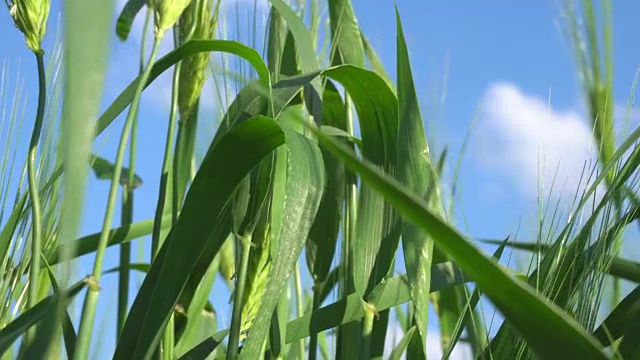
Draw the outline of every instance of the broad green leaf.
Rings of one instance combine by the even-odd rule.
[[[632,336],[632,329],[640,319],[640,286],[638,286],[624,298],[593,333],[594,337],[598,340],[605,346],[609,346],[618,339],[622,337]]]
[[[351,65],[345,65],[324,70],[323,74],[342,84],[353,100],[359,118],[362,143],[362,154],[367,160],[391,173],[395,172],[397,158],[396,145],[398,134],[398,105],[396,97],[383,80],[374,73]],[[364,296],[368,288],[376,285],[388,272],[399,240],[400,226],[394,211],[381,196],[368,186],[363,186],[359,196],[358,207],[358,222],[356,226],[356,236],[352,244],[354,280],[357,292]]]
[[[636,310],[633,319],[625,330],[626,334],[623,338],[618,349],[622,359],[636,359],[640,357],[640,316]]]
[[[407,48],[399,13],[396,7],[397,37],[397,71],[398,93],[399,130],[398,139],[398,177],[401,183],[428,203],[434,213],[441,215],[442,203],[439,192],[439,186],[436,173],[432,163],[416,92]],[[429,273],[433,259],[433,241],[427,233],[408,221],[402,221],[402,244],[405,265],[411,288],[413,311],[411,324],[415,326],[417,333],[408,349],[408,357],[426,359],[426,335],[428,319],[430,277]]]
[[[344,166],[326,152],[322,152],[326,177],[326,182],[322,200],[318,212],[307,241],[305,251],[307,265],[315,284],[318,285],[326,280],[329,273],[334,256],[342,214],[342,210],[344,198],[344,190],[346,186]],[[325,125],[337,130],[345,128],[344,105],[335,87],[331,82],[327,82],[323,96],[322,121]]]
[[[379,192],[409,221],[417,225],[431,236],[436,244],[451,257],[462,270],[474,279],[483,292],[490,298],[496,307],[524,338],[539,356],[551,359],[563,359],[569,356],[587,359],[601,359],[606,358],[596,340],[582,329],[578,323],[555,305],[550,303],[529,286],[515,279],[498,266],[496,262],[488,257],[455,230],[432,213],[425,201],[417,197],[396,181],[369,163],[358,159],[351,151],[315,129],[313,129],[322,146],[344,162],[347,168],[360,174],[364,182],[375,188]]]
[[[274,86],[274,102],[278,107],[281,92],[283,101],[294,97],[296,93],[311,82],[320,74],[327,76],[341,83],[352,96],[360,119],[363,145],[362,147],[364,156],[391,171],[396,160],[395,143],[397,136],[397,102],[394,95],[383,80],[374,73],[351,65],[344,65],[327,69],[321,72],[301,75],[283,80]],[[390,220],[394,218],[392,209],[387,209],[387,214],[383,217],[388,219],[383,243],[386,247],[381,258],[377,258],[378,251],[367,252],[366,259],[359,259],[361,267],[370,272],[374,266],[375,261],[376,274],[369,285],[370,274],[363,273],[360,277],[360,287],[363,295],[367,286],[373,285],[387,273],[391,263],[392,255],[397,244],[400,229],[397,222]],[[370,238],[366,233],[373,232],[382,232],[383,228],[381,217],[384,209],[380,204],[382,200],[370,190],[364,190],[368,210],[375,214],[377,220],[373,219],[371,223],[378,224],[369,228],[366,224],[359,225],[361,241]],[[372,249],[377,248],[381,241],[379,236],[373,245],[367,244]]]
[[[278,161],[286,160],[286,178],[280,179],[284,183],[282,187],[284,194],[274,190],[272,210],[272,223],[271,256],[273,260],[271,265],[268,282],[263,294],[259,312],[250,330],[242,351],[240,357],[244,359],[253,359],[258,358],[264,342],[266,339],[274,310],[281,297],[307,238],[318,209],[324,186],[324,171],[321,154],[317,145],[307,138],[289,128],[285,128],[287,156],[278,157]]]
[[[242,88],[236,96],[231,104],[228,108],[209,147],[208,152],[213,149],[221,137],[227,133],[231,128],[238,125],[247,120],[259,115],[266,113],[267,106],[267,102],[261,90],[259,82],[254,81]]]
[[[365,53],[362,41],[361,33],[358,25],[354,10],[350,0],[328,0],[330,26],[331,26],[332,45],[335,49],[331,61],[331,65],[336,65],[349,64],[364,67],[365,63]]]
[[[302,21],[288,5],[283,0],[268,0],[285,21],[295,40],[296,50],[300,63],[300,67],[303,73],[311,73],[319,70],[319,66],[316,57],[311,34]],[[318,81],[316,89],[319,93],[320,88]]]
[[[114,174],[115,165],[107,160],[96,155],[92,155],[90,160],[92,168],[97,178],[103,180],[110,180],[113,178]],[[119,181],[122,186],[127,185],[129,178],[129,168],[123,167],[121,173],[120,179]],[[134,189],[140,186],[143,182],[141,178],[138,174],[134,174],[134,183],[131,185]]]
[[[116,34],[121,41],[127,41],[131,28],[136,16],[141,9],[147,4],[147,0],[128,0],[122,10],[117,20],[116,25]]]
[[[151,357],[160,339],[161,334],[183,290],[189,281],[199,283],[201,279],[192,279],[192,273],[204,273],[226,238],[215,233],[228,231],[227,225],[218,222],[226,217],[227,205],[235,188],[259,162],[284,142],[284,134],[277,124],[271,119],[259,117],[247,121],[231,130],[224,135],[203,161],[187,194],[183,208],[177,222],[171,230],[141,287],[133,303],[115,352],[114,359],[147,359]]]
[[[279,13],[285,21],[295,42],[295,50],[301,71],[306,74],[312,73],[319,70],[319,66],[313,45],[313,39],[312,35],[303,22],[285,2],[281,0],[269,0],[272,5]],[[304,95],[309,97],[307,104],[310,110],[310,114],[315,118],[321,117],[321,103],[322,85],[319,78],[314,78],[310,80],[311,89]],[[292,57],[288,56],[284,59],[289,59]],[[284,55],[292,53],[288,51]]]
[[[284,19],[278,10],[272,5],[270,11],[269,34],[267,48],[268,65],[275,82],[279,81],[282,75],[288,76],[292,76],[299,73],[296,55],[295,41],[291,32],[287,30]]]
[[[23,312],[0,331],[0,355],[4,354],[19,337],[30,328],[46,318],[48,314],[55,313],[60,301],[63,300],[62,306],[66,307],[72,299],[76,295],[87,285],[87,281],[84,279],[69,287],[66,291],[56,293],[45,298],[39,302],[33,307]],[[64,293],[64,297],[60,296]]]
[[[278,11],[272,6],[271,7],[269,13],[268,38],[266,47],[267,49],[267,64],[275,83],[279,80],[283,59],[282,61],[287,33],[286,26],[284,20]]]

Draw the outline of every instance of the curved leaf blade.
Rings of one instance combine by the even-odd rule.
[[[232,129],[225,135],[205,158],[187,194],[183,209],[176,223],[170,232],[142,285],[132,306],[114,355],[114,359],[147,359],[152,355],[160,339],[162,331],[192,273],[199,267],[207,268],[220,248],[225,237],[215,236],[216,232],[223,231],[229,225],[218,222],[224,218],[233,191],[257,164],[275,149],[284,143],[284,133],[272,118],[256,117]]]

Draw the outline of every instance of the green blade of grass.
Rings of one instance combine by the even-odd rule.
[[[181,306],[186,313],[186,324],[180,326],[176,323],[176,343],[175,350],[176,354],[186,353],[186,350],[192,347],[194,343],[201,340],[202,334],[200,327],[203,320],[203,313],[209,303],[209,296],[213,287],[215,279],[218,274],[219,268],[219,256],[217,256],[206,271],[195,291],[189,303],[179,302],[179,306]]]
[[[435,243],[454,259],[461,269],[474,278],[480,288],[525,339],[538,355],[551,359],[562,359],[568,356],[590,359],[602,359],[606,358],[596,340],[582,329],[578,323],[563,312],[556,305],[550,304],[531,287],[516,280],[504,271],[500,267],[454,229],[432,214],[423,200],[416,197],[404,187],[369,163],[358,159],[348,149],[314,129],[314,133],[319,137],[321,145],[343,161],[347,167],[361,175],[364,181],[381,193],[408,220],[417,225],[432,236]]]
[[[342,215],[342,208],[344,199],[345,179],[344,167],[334,158],[323,150],[323,158],[326,175],[326,184],[318,214],[311,229],[305,250],[307,265],[315,284],[319,284],[325,281],[329,273],[334,256]],[[332,82],[327,82],[323,96],[322,123],[334,129],[345,129],[346,125],[344,109],[344,105],[337,90]],[[315,301],[314,310],[319,305]]]
[[[0,355],[5,353],[19,337],[34,325],[45,319],[48,314],[55,313],[59,302],[64,299],[62,306],[66,307],[71,299],[81,291],[88,283],[83,279],[63,292],[56,293],[45,298],[39,302],[33,307],[24,312],[0,331]],[[59,296],[64,293],[64,297]]]
[[[25,193],[20,199],[14,206],[12,211],[0,234],[0,263],[5,261],[5,260],[9,255],[9,248],[10,248],[12,239],[16,231],[23,214],[23,209],[25,205],[27,198]]]
[[[362,155],[377,166],[383,167],[386,171],[393,172],[396,166],[396,145],[398,130],[398,105],[397,100],[384,81],[374,73],[351,65],[344,65],[324,70],[323,74],[341,83],[351,96],[360,120],[360,126],[362,137]],[[384,202],[382,198],[371,189],[364,187],[360,195],[358,214],[364,221],[358,222],[353,247],[354,282],[358,293],[364,296],[368,288],[377,283],[388,272],[398,239],[399,227],[392,212]],[[379,252],[382,243],[389,248]]]
[[[283,193],[274,192],[275,208],[272,215],[273,233],[277,235],[271,239],[271,255],[273,259],[266,288],[261,298],[261,309],[252,326],[240,356],[243,359],[253,359],[258,358],[268,332],[273,312],[284,290],[306,240],[317,211],[321,198],[324,185],[324,170],[322,162],[322,156],[317,145],[307,138],[296,132],[284,127],[288,152],[286,166],[286,183],[283,188]]]
[[[146,359],[152,355],[159,341],[163,329],[195,267],[208,266],[221,246],[223,241],[209,242],[212,237],[216,240],[227,238],[212,235],[226,226],[217,222],[225,218],[224,214],[233,191],[252,168],[276,148],[284,143],[284,134],[277,124],[272,120],[260,117],[248,121],[234,128],[225,135],[205,158],[187,194],[183,209],[177,222],[170,232],[140,289],[133,303],[115,352],[114,359]],[[234,154],[233,158],[227,155]]]
[[[371,69],[377,74],[386,82],[390,89],[395,90],[395,86],[393,82],[390,78],[381,60],[373,47],[368,40],[363,32],[361,32],[362,43],[364,48],[364,51],[369,62]]]
[[[189,318],[188,321],[191,321],[191,331],[188,335],[185,331],[182,337],[183,340],[181,341],[182,347],[177,346],[175,352],[178,358],[190,353],[190,351],[199,346],[203,346],[208,343],[211,345],[207,348],[212,352],[217,352],[218,348],[212,346],[211,340],[215,340],[211,337],[215,334],[218,325],[216,316],[211,307],[202,311],[194,317]],[[213,354],[208,355],[212,356]]]
[[[344,166],[327,152],[321,149],[326,175],[326,184],[316,219],[310,231],[309,237],[306,243],[305,252],[307,266],[314,282],[312,305],[312,311],[318,309],[327,293],[325,285],[330,275],[331,265],[335,256],[341,221],[343,217],[343,205],[345,200],[346,176]],[[332,81],[327,81],[323,92],[322,109],[322,128],[326,130],[328,128],[338,130],[348,135],[346,121],[344,104],[335,86]],[[309,339],[309,360],[313,360],[317,357],[318,334],[311,333]],[[334,276],[336,283],[338,276]]]
[[[70,242],[59,245],[51,251],[47,257],[47,260],[51,266],[57,264],[61,261],[59,254],[73,249],[75,252],[73,258],[92,253],[97,249],[100,236],[100,232],[87,235]],[[153,227],[153,220],[146,220],[133,223],[129,226],[116,228],[112,229],[109,235],[108,247],[124,243],[151,234]],[[171,224],[171,220],[170,216],[163,217],[162,228],[170,228]]]
[[[361,319],[365,313],[362,298],[354,292],[346,298],[325,306],[311,313],[306,314],[287,323],[286,344],[308,337],[310,333],[316,333]],[[406,275],[386,279],[373,290],[369,302],[379,310],[384,310],[410,301],[410,289]],[[449,269],[451,263],[441,263],[434,266],[431,272],[431,291],[435,292],[468,281],[459,270],[454,271],[453,278]],[[228,329],[215,333],[214,338],[221,339],[228,334]]]
[[[350,0],[329,0],[328,3],[331,32],[332,38],[332,46],[335,50],[332,55],[331,64],[336,65],[349,64],[364,67],[365,63],[365,53],[362,38],[353,7]]]
[[[288,307],[287,294],[283,293],[280,297],[273,315],[270,325],[268,340],[270,346],[269,353],[272,358],[282,358],[285,352],[286,344],[285,339],[286,328],[288,317]]]
[[[311,32],[306,28],[304,23],[288,5],[283,0],[269,0],[273,7],[276,8],[285,21],[295,42],[295,48],[300,69],[304,73],[312,73],[319,70],[319,66],[313,46],[313,38]],[[307,103],[310,113],[315,119],[321,118],[321,100],[319,97],[322,92],[322,85],[319,78],[313,78],[310,83],[314,91],[310,91],[311,99]]]
[[[450,356],[461,335],[468,320],[474,311],[476,306],[480,299],[481,293],[477,287],[468,300],[466,305],[451,334],[451,340],[443,350],[443,354],[442,359],[449,359]],[[508,237],[500,243],[498,249],[494,252],[493,256],[498,262],[500,259],[506,246],[508,239]]]
[[[269,0],[269,1],[282,17],[288,26],[295,40],[296,50],[300,63],[300,67],[303,73],[311,73],[316,71],[320,68],[316,58],[311,34],[302,21],[290,7],[283,0]],[[320,84],[318,81],[314,87],[320,94]]]
[[[148,273],[149,269],[150,269],[151,265],[147,263],[130,263],[126,268],[127,271],[133,270],[138,271],[144,273]],[[121,270],[121,266],[117,266],[104,271],[103,274],[108,274],[117,272]]]
[[[220,342],[210,337],[204,340],[191,349],[186,353],[179,357],[180,360],[199,360],[206,359],[212,352],[216,350]]]
[[[224,52],[239,56],[248,61],[255,69],[259,77],[261,86],[265,89],[270,89],[270,77],[269,70],[263,61],[259,53],[252,49],[244,45],[234,41],[220,40],[191,40],[165,55],[154,64],[145,87],[146,87],[165,71],[178,62],[188,56],[203,52]],[[134,96],[135,89],[140,79],[139,76],[129,84],[98,119],[96,134],[101,134],[129,104]]]
[[[352,293],[346,298],[335,302],[289,322],[287,328],[287,344],[308,336],[310,332],[319,332],[345,324],[362,319],[365,313],[362,298],[356,293]],[[386,279],[373,289],[368,302],[378,310],[382,311],[406,302],[410,301],[410,287],[406,275]],[[455,271],[452,278],[447,268],[451,263],[435,264],[431,272],[431,292],[438,291],[467,281],[460,271]]]
[[[267,63],[274,82],[278,82],[281,71],[283,54],[287,35],[286,26],[282,17],[278,11],[272,6],[271,7],[269,13],[268,39],[267,42]]]
[[[352,259],[358,259],[361,254],[353,253],[353,249],[359,249],[357,238],[362,238],[358,231],[360,222],[356,219],[366,219],[371,221],[370,225],[387,225],[384,220],[367,214],[361,215],[360,203],[363,197],[369,197],[369,189],[361,189],[360,199],[357,194],[358,184],[356,176],[351,173],[346,173],[345,184],[345,210],[343,222],[343,234],[341,248],[341,261],[344,265],[344,274],[341,279],[338,296],[344,297],[354,289],[364,292],[369,280],[369,274],[361,272],[365,270]],[[329,18],[329,28],[331,36],[330,48],[328,54],[330,65],[336,65],[349,64],[364,67],[364,51],[360,36],[360,32],[352,5],[350,0],[328,0]],[[336,356],[347,358],[368,357],[370,353],[368,344],[371,340],[372,327],[374,326],[371,312],[366,319],[366,327],[361,329],[360,324],[356,323],[343,326],[339,329],[337,341]],[[345,103],[344,113],[345,121],[345,131],[352,136],[355,128],[353,119],[351,94],[347,91],[344,95]],[[371,226],[372,231],[380,233],[372,237],[371,250],[378,250],[381,233],[377,226]],[[374,208],[369,200],[364,211],[370,211]],[[389,242],[392,248],[396,239],[391,238]],[[364,341],[365,352],[360,351]],[[361,258],[365,263],[370,260]]]
[[[438,213],[438,208],[442,209],[442,203],[440,199],[436,173],[432,163],[412,74],[408,51],[403,31],[399,12],[396,6],[397,38],[397,68],[399,127],[398,154],[398,179],[409,189],[433,206],[434,213]],[[411,359],[426,359],[426,335],[428,319],[430,276],[429,272],[433,258],[433,241],[429,238],[428,234],[409,222],[403,220],[402,241],[405,264],[411,287],[413,311],[411,324],[415,326],[417,333],[409,345],[407,354]]]
[[[400,360],[405,351],[418,330],[416,326],[414,325],[406,332],[396,346],[391,352],[387,360]]]
[[[615,341],[624,336],[628,336],[632,334],[631,329],[638,321],[640,314],[640,286],[638,286],[625,297],[598,327],[593,333],[594,337],[602,343],[605,347],[612,345]]]

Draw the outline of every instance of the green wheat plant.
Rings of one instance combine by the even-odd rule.
[[[34,67],[40,85],[34,120],[21,116],[27,103],[20,87],[2,79],[0,102],[10,119],[0,127],[4,147],[0,159],[0,354],[3,359],[91,359],[98,354],[116,359],[401,359],[426,359],[429,324],[437,323],[445,360],[456,347],[467,346],[475,359],[636,359],[640,357],[639,262],[620,257],[623,237],[640,217],[637,170],[640,165],[639,127],[617,143],[613,120],[612,2],[564,1],[565,31],[574,52],[598,155],[595,163],[585,164],[581,179],[582,190],[572,194],[567,222],[561,206],[541,205],[537,237],[524,242],[511,233],[477,241],[458,227],[453,210],[458,191],[444,185],[448,151],[437,152],[425,131],[434,118],[421,108],[400,15],[410,9],[396,8],[396,68],[386,68],[358,23],[357,14],[350,0],[268,1],[267,18],[260,18],[257,0],[246,14],[224,0],[128,0],[111,29],[112,2],[62,1],[64,24],[58,47],[47,53],[40,46],[48,28],[49,0],[15,0],[7,3],[9,13],[37,60]],[[141,159],[137,144],[149,134],[136,131],[140,122],[151,120],[138,115],[144,91],[164,73],[171,73],[171,102],[166,118],[152,120],[167,127],[162,153],[146,153],[160,161],[155,212],[134,222],[136,188],[155,183],[137,173]],[[109,80],[105,75],[111,40],[129,41],[135,19],[144,21],[142,40],[152,33],[153,45],[141,41],[136,75],[115,99],[104,99]],[[116,327],[112,354],[99,351],[98,303],[111,301],[103,292],[103,275],[119,273],[114,316],[108,318]],[[92,176],[109,182],[103,209],[90,209],[103,218],[100,230],[80,235],[87,180]],[[115,159],[101,154],[96,140],[126,111]],[[22,127],[33,128],[24,166],[15,160],[23,143],[14,139]],[[522,268],[505,265],[505,250],[519,251],[530,264]],[[149,255],[132,261],[132,241],[138,240]],[[493,332],[487,300],[504,319]],[[76,267],[78,258],[91,259],[91,273],[81,275]],[[215,116],[201,110],[205,97],[215,99]],[[110,247],[118,247],[119,260],[112,264],[105,255]],[[215,308],[220,299],[229,300],[230,313]],[[635,288],[623,297],[621,280],[631,282]],[[216,129],[211,138],[202,142],[202,127]],[[495,253],[484,253],[481,243],[497,245]],[[133,271],[143,277],[138,287],[131,280]],[[160,57],[159,48],[164,41],[171,49]],[[205,85],[209,79],[215,86],[210,94]],[[119,205],[121,221],[113,223]],[[72,311],[77,301],[79,317]]]

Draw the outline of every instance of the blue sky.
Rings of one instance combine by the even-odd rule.
[[[509,1],[485,1],[479,2],[398,0],[416,83],[433,151],[439,152],[444,145],[449,145],[451,172],[464,137],[473,119],[477,119],[460,172],[460,198],[457,202],[456,223],[473,237],[504,238],[521,226],[520,239],[534,236],[537,216],[537,183],[543,177],[547,187],[560,160],[559,181],[567,183],[566,194],[572,195],[577,184],[576,171],[593,152],[570,44],[560,31],[562,1],[513,2]],[[153,216],[166,129],[170,77],[164,76],[144,94],[140,116],[137,171],[146,182],[136,192],[134,221],[149,219]],[[637,37],[636,14],[640,14],[640,2],[616,2],[614,8],[615,101],[618,107],[624,109],[640,59]],[[21,33],[15,29],[6,11],[0,17],[0,30],[3,35],[0,59],[10,65],[8,85],[15,86],[17,80],[24,81],[29,103],[25,111],[24,150],[30,130],[30,120],[34,116],[37,85],[33,55],[27,51]],[[361,26],[391,74],[395,79],[395,21],[393,1],[376,1],[353,0],[353,4]],[[125,44],[113,40],[103,105],[103,110],[137,73],[139,36],[134,36]],[[103,214],[93,209],[104,209],[109,183],[96,181],[90,174],[82,235],[100,230]],[[205,120],[214,116],[220,108],[215,99],[212,83],[208,83],[205,89],[198,151],[204,152],[215,129],[215,122]],[[123,116],[95,144],[101,155],[113,160]],[[115,314],[105,307],[107,303],[115,304],[116,275],[108,275],[104,278],[100,304],[103,314]],[[112,338],[114,317],[106,315],[97,322],[106,321],[101,328],[106,335],[100,349],[109,353],[113,347]],[[51,49],[60,7],[58,1],[53,1],[45,49]],[[245,16],[254,1],[238,0],[241,15]],[[117,248],[108,253],[108,268],[117,264]],[[90,271],[91,258],[80,262],[81,275]],[[215,299],[223,308],[229,296],[225,293]],[[539,170],[538,159],[546,159],[545,169]],[[236,18],[233,14],[226,21],[234,27]],[[637,257],[638,252],[631,248],[627,254]],[[635,128],[638,119],[636,115],[630,124]],[[228,318],[229,313],[222,312],[219,316]],[[19,63],[21,71],[18,78],[16,70]],[[121,8],[123,1],[117,1],[117,9]],[[166,39],[164,50],[170,49]],[[135,29],[141,29],[141,20]]]

